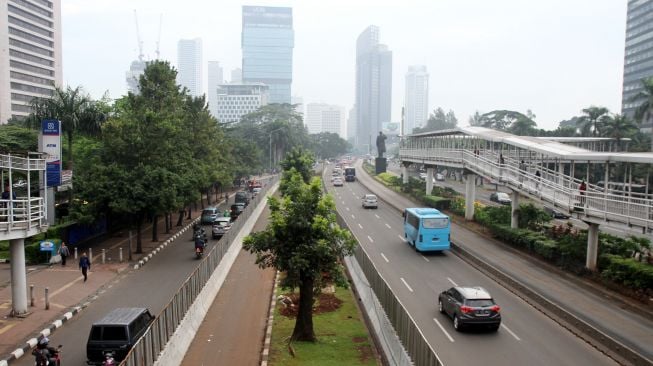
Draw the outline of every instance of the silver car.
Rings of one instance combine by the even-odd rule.
[[[366,194],[363,198],[362,203],[362,207],[365,208],[372,208],[377,209],[378,205],[377,196],[373,194]]]

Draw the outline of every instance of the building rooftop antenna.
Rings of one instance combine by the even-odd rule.
[[[156,59],[159,59],[160,57],[160,39],[161,35],[162,19],[162,14],[160,14],[160,18],[158,34],[156,45],[156,52],[155,50],[156,55]]]
[[[139,26],[138,23],[137,13],[136,9],[134,9],[134,13],[135,19],[137,38],[139,51],[138,57],[139,61],[143,61],[144,57],[143,50],[143,42],[140,36]]]

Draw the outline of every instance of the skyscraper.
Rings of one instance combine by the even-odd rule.
[[[238,84],[242,83],[242,69],[240,68],[236,68],[231,71],[231,78],[230,83]]]
[[[405,112],[403,134],[411,134],[415,127],[423,127],[427,121],[428,115],[428,111],[429,75],[426,66],[419,65],[417,66],[409,66],[405,79]]]
[[[342,127],[344,123],[345,116],[345,112],[344,108],[340,106],[321,103],[309,103],[306,107],[306,125],[310,134],[314,134],[324,132],[328,132],[335,133],[342,137]]]
[[[62,53],[61,0],[49,1],[4,1],[0,9],[0,123],[4,125],[11,117],[20,118],[30,115],[31,110],[29,103],[34,98],[49,98],[53,95],[55,86],[62,86]]]
[[[207,98],[209,106],[209,109],[212,115],[217,118],[218,114],[218,96],[217,91],[220,85],[224,84],[223,74],[223,70],[220,65],[219,61],[208,61],[208,69]]]
[[[127,92],[130,92],[134,94],[139,94],[139,86],[140,76],[144,74],[144,71],[147,65],[145,61],[141,60],[134,60],[130,66],[130,70],[126,74]]]
[[[636,108],[640,105],[641,101],[635,102],[630,100],[642,90],[642,80],[653,76],[653,0],[628,0],[624,69],[622,100],[622,114],[626,115],[632,118],[634,116]],[[653,117],[647,121],[643,122],[640,127],[643,132],[653,132]]]
[[[375,146],[376,137],[381,130],[383,122],[390,122],[391,116],[392,70],[392,53],[385,45],[379,44],[379,28],[372,25],[363,31],[357,39],[356,54],[356,99],[357,127],[355,145],[365,152],[372,151]]]
[[[191,95],[196,96],[200,96],[203,94],[202,81],[202,42],[200,38],[193,39],[183,39],[178,42],[178,68],[177,83],[189,89]]]
[[[243,6],[241,48],[242,46],[242,75],[244,83],[258,82],[270,85],[270,103],[291,103],[292,63],[294,39],[292,8],[280,7]]]

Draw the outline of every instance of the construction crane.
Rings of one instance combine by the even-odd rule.
[[[144,57],[143,50],[143,42],[140,36],[140,34],[138,22],[137,13],[136,9],[134,9],[135,22],[136,26],[137,39],[138,43],[139,53],[138,57],[139,61],[143,61]]]
[[[162,18],[162,14],[160,14],[160,18],[158,34],[156,45],[156,51],[155,51],[157,61],[160,57],[160,40],[161,34]]]

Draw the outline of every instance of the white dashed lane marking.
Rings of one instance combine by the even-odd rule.
[[[398,235],[399,239],[403,241],[404,242],[406,242],[406,239],[400,235]]]
[[[458,286],[451,278],[447,277],[447,280],[455,286],[457,287]]]
[[[386,223],[385,222],[385,225],[388,229],[392,229],[390,225]]]
[[[347,207],[345,207],[347,211],[349,211],[351,210]]]
[[[400,278],[403,283],[408,289],[411,292],[413,292],[413,290],[408,284],[402,276],[401,278]]]
[[[450,340],[453,344],[454,340],[444,328],[436,318],[433,318],[434,321],[442,331],[449,340]]]
[[[389,263],[389,261],[387,257],[382,253],[381,254],[381,255],[386,262]]]
[[[363,226],[359,223],[358,225],[360,229],[363,229]]]
[[[375,241],[368,235],[367,237],[370,242],[372,243]]]
[[[351,215],[352,219],[355,219],[355,216],[353,214]]]
[[[430,260],[424,256],[422,254],[422,257],[425,261],[430,262]]]
[[[373,215],[378,219],[380,219],[380,217],[376,214]]]
[[[509,328],[503,324],[501,324],[501,328],[502,327],[507,331],[518,341],[522,340],[511,330]]]

